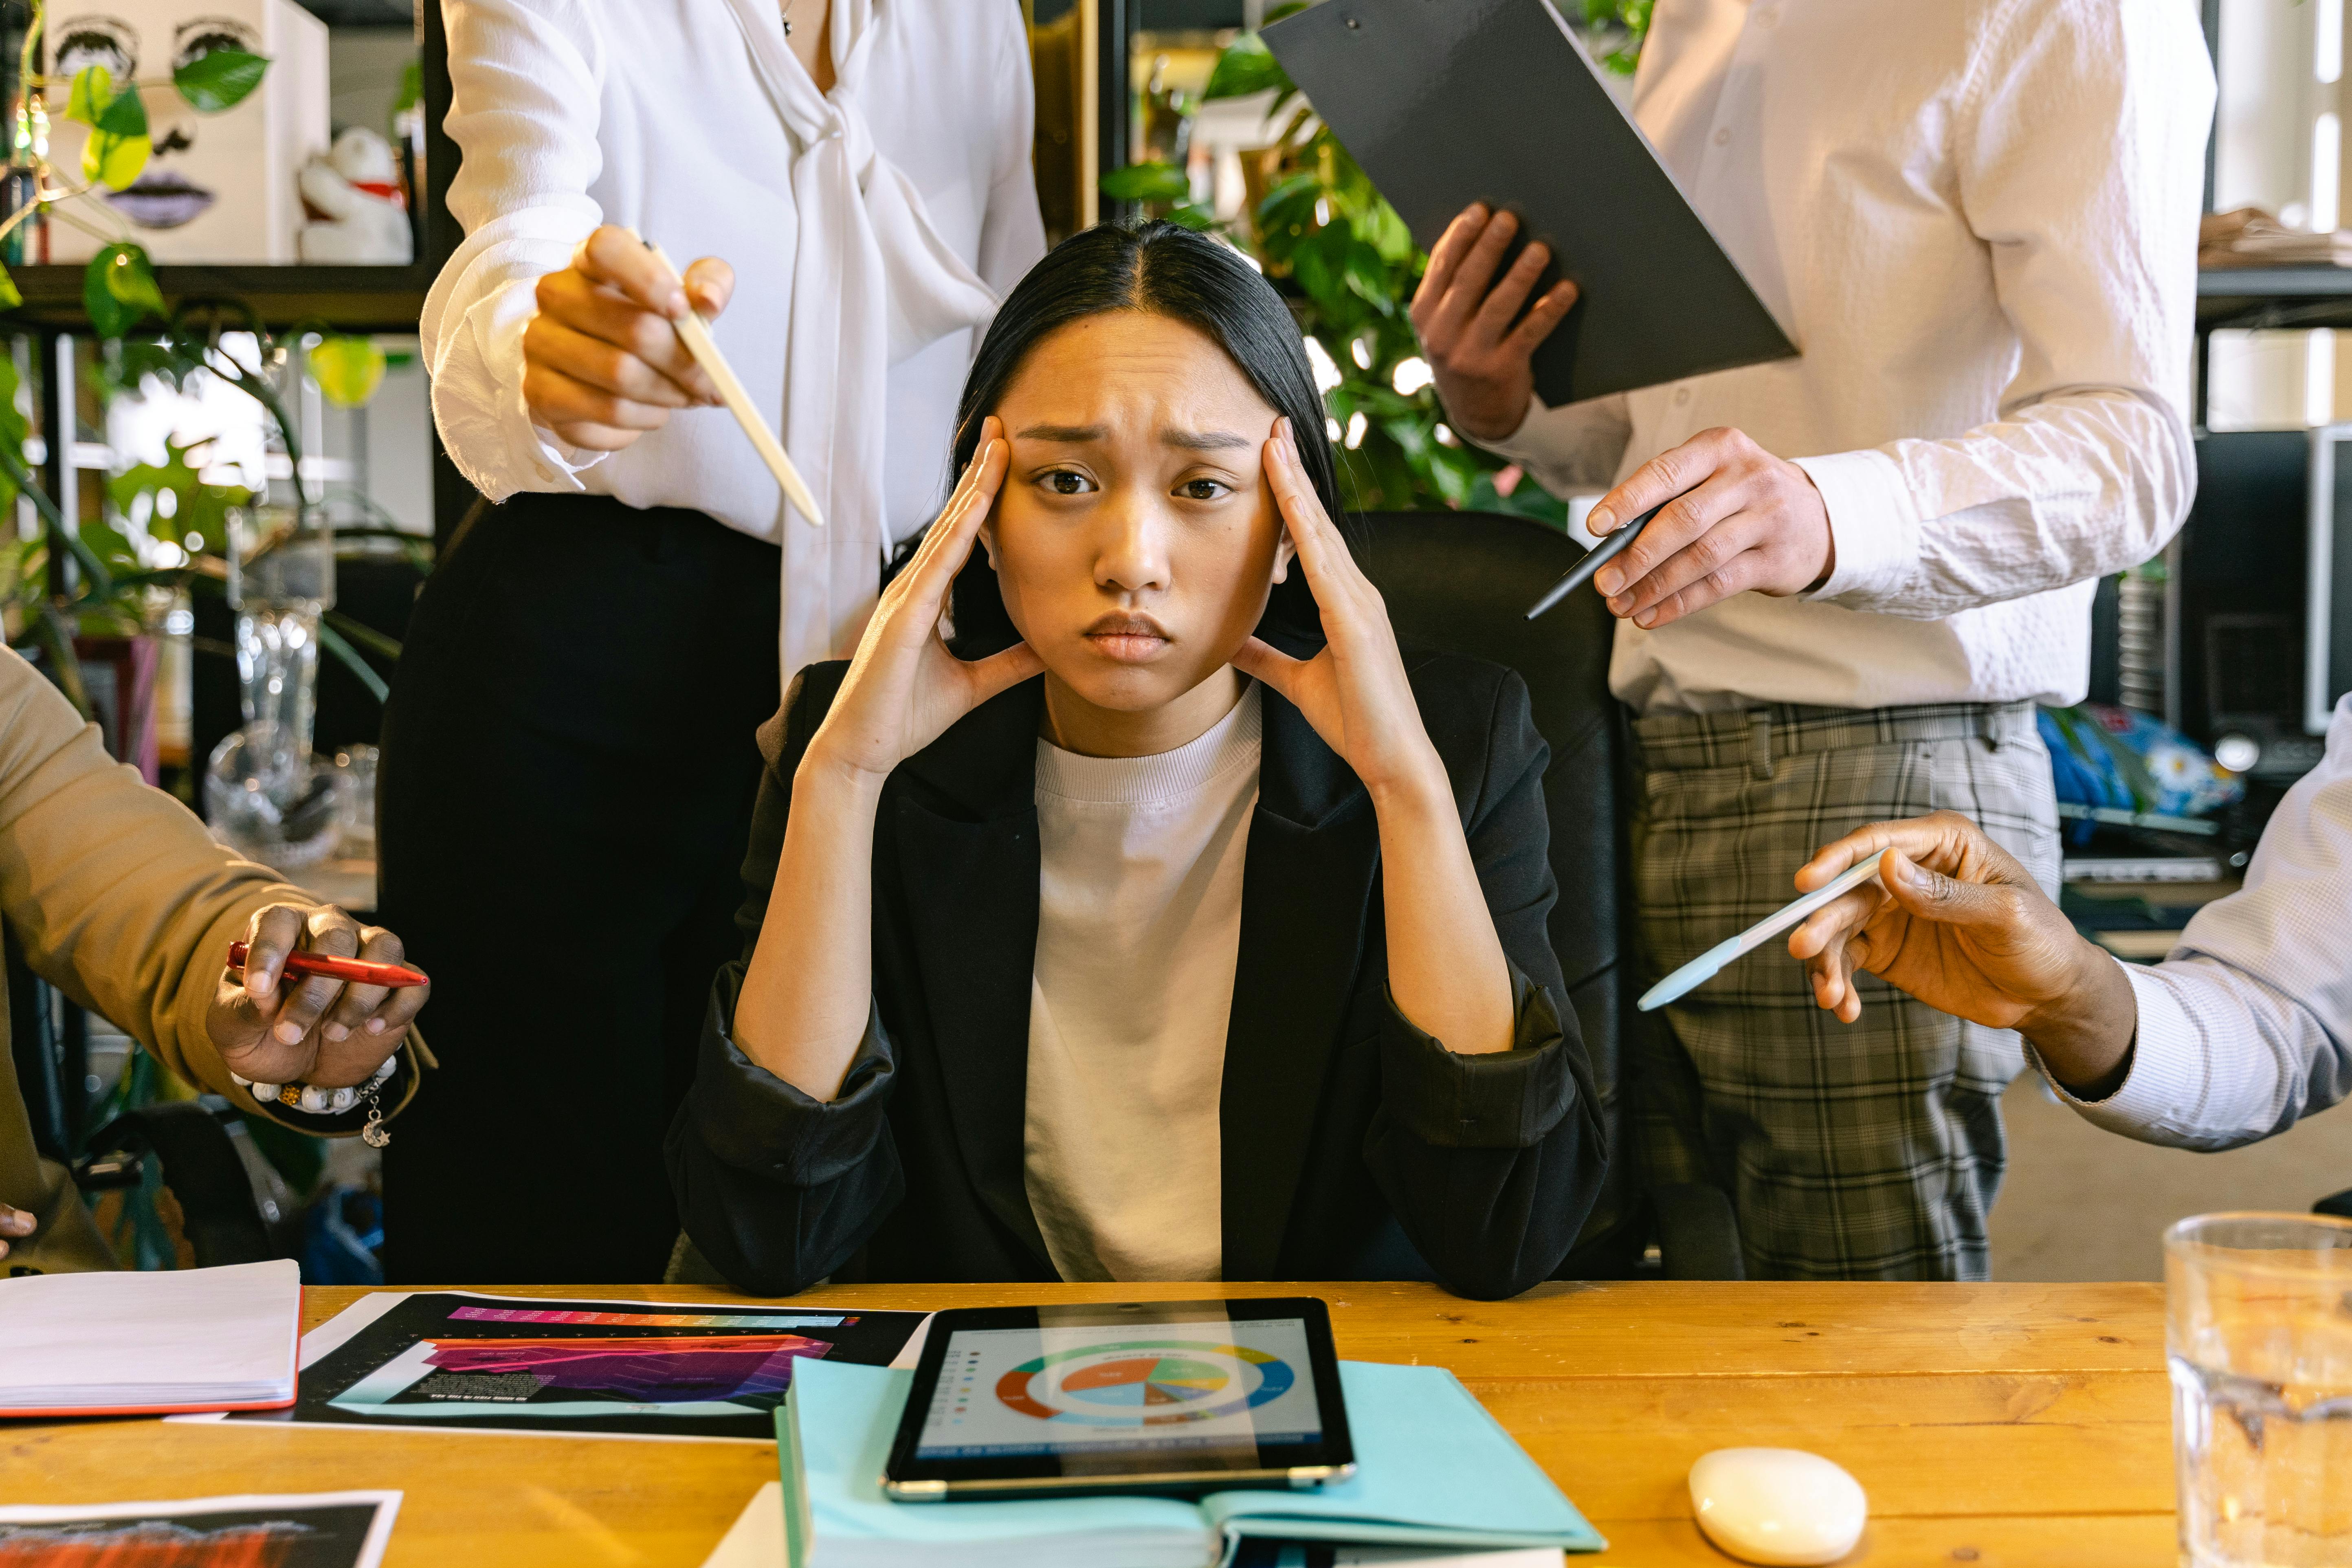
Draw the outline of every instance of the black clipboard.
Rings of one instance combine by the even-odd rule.
[[[1266,28],[1263,39],[1313,108],[1396,209],[1423,250],[1433,246],[1452,219],[1475,200],[1514,212],[1524,226],[1512,251],[1537,238],[1552,248],[1552,277],[1564,270],[1580,288],[1580,302],[1533,356],[1536,394],[1549,406],[1793,355],[1799,352],[1670,176],[1645,137],[1610,95],[1588,54],[1548,0],[1327,0]]]

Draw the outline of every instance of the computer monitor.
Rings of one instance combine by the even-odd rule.
[[[2144,690],[2140,704],[2161,713],[2233,767],[2275,782],[2290,782],[2318,760],[2318,745],[2305,731],[2307,700],[2305,674],[2311,610],[2307,574],[2316,454],[2335,445],[2299,429],[2210,432],[2198,439],[2199,489],[2189,520],[2165,556],[2168,574],[2145,574],[2128,586],[2119,623],[2126,677],[2137,670],[2137,688],[2155,683],[2154,702]],[[2345,479],[2352,483],[2352,454],[2345,455]],[[2125,680],[2124,700],[2132,701],[2134,680]],[[2336,482],[2331,474],[2321,489],[2332,495]]]
[[[2305,595],[2302,681],[2304,700],[2303,727],[2308,735],[2324,735],[2335,704],[2352,686],[2352,424],[2334,424],[2310,431],[2309,503],[2305,574]]]

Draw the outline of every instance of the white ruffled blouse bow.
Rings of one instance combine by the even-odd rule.
[[[1019,9],[956,0],[833,0],[834,90],[823,95],[792,54],[772,0],[446,0],[455,93],[448,126],[464,156],[449,201],[468,237],[436,278],[421,323],[437,425],[458,468],[493,501],[522,490],[608,494],[636,507],[687,507],[782,546],[782,672],[852,649],[876,596],[880,559],[929,520],[944,488],[953,408],[979,329],[1045,247],[1029,162],[1032,92]],[[790,510],[745,437],[722,409],[691,409],[615,455],[572,449],[533,422],[521,396],[521,342],[539,276],[567,265],[579,240],[603,222],[632,224],[679,259],[716,254],[735,268],[738,288],[713,332],[827,511],[822,530]]]

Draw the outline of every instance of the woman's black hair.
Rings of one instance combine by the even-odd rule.
[[[1326,415],[1296,321],[1276,290],[1232,247],[1171,223],[1153,221],[1139,224],[1105,224],[1082,231],[1056,247],[1014,287],[985,334],[967,379],[958,410],[952,472],[961,474],[976,450],[983,420],[995,411],[1030,351],[1048,334],[1077,320],[1112,311],[1138,311],[1169,318],[1200,330],[1219,344],[1265,400],[1291,422],[1305,468],[1328,516],[1340,520],[1337,468],[1327,434]],[[964,658],[978,658],[1019,641],[983,552],[977,549],[953,584],[952,609],[955,650]],[[1321,645],[1320,616],[1304,572],[1295,563],[1285,582],[1275,585],[1257,631],[1293,653]]]

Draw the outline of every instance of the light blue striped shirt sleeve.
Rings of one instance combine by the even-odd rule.
[[[2124,1083],[2104,1100],[2084,1101],[2049,1079],[2059,1096],[2096,1125],[2145,1142],[2200,1150],[2232,1148],[2268,1137],[2352,1094],[2352,694],[2336,705],[2323,762],[2285,795],[2258,846],[2242,890],[2199,911],[2165,963],[2154,966],[2125,965],[2138,999],[2138,1026],[2132,1061]]]

